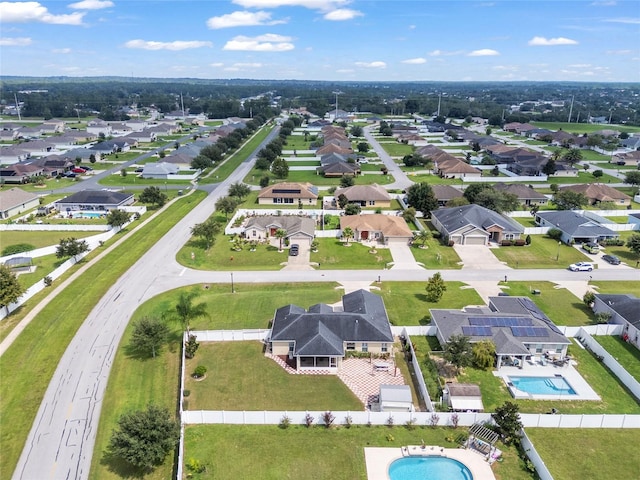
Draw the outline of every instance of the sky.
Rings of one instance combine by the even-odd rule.
[[[0,2],[0,74],[32,76],[108,76],[172,78],[358,81],[537,81],[640,82],[640,0],[521,1],[423,0],[226,0],[174,1],[82,0],[77,2],[57,1]]]

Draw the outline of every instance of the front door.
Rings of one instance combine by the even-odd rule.
[[[360,237],[363,240],[367,240],[369,237],[369,232],[367,231],[362,231]]]

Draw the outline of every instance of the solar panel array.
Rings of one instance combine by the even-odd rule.
[[[518,327],[533,326],[534,324],[532,319],[524,317],[469,317],[469,324],[473,326],[507,327],[520,326]]]
[[[560,331],[554,323],[542,312],[539,309],[534,302],[530,299],[526,297],[519,298],[519,302],[529,311],[534,318],[544,321],[554,332],[558,334],[563,335],[562,331]]]
[[[524,327],[512,326],[511,329],[512,335],[515,337],[544,337],[548,336],[548,332],[547,328],[543,327]]]
[[[468,336],[492,336],[492,331],[490,326],[462,326],[463,335]]]

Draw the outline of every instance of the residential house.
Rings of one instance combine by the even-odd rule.
[[[619,165],[638,166],[640,163],[640,150],[636,150],[634,151],[621,153],[617,153],[612,156],[610,163],[618,164]],[[638,139],[640,142],[640,135]]]
[[[318,188],[309,183],[282,182],[263,188],[258,195],[258,204],[263,205],[269,204],[282,205],[297,205],[316,206],[318,198]]]
[[[171,154],[163,158],[162,161],[165,163],[169,163],[177,166],[181,169],[187,170],[191,168],[191,163],[194,157],[194,156],[189,155],[184,152],[180,152],[177,150]]]
[[[143,166],[143,172],[139,175],[143,178],[170,179],[172,175],[176,175],[180,170],[178,166],[170,163],[164,162],[158,162],[156,163],[148,163]]]
[[[622,337],[624,340],[634,344],[636,348],[640,348],[640,299],[631,294],[596,294],[593,309],[595,313],[606,312],[612,315],[608,323],[624,325]]]
[[[18,140],[19,136],[19,130],[15,129],[5,128],[1,128],[0,131],[0,142],[10,142]]]
[[[61,213],[77,211],[80,210],[85,211],[89,210],[98,211],[107,211],[130,205],[134,203],[134,195],[130,193],[117,192],[106,190],[84,190],[73,194],[55,202],[56,209]]]
[[[249,218],[244,225],[243,235],[249,240],[266,240],[275,236],[278,230],[284,230],[286,233],[284,239],[291,243],[310,245],[315,235],[315,221],[308,217],[293,215],[274,216],[268,215],[262,215]]]
[[[87,132],[95,136],[95,138],[112,136],[113,132],[112,126],[106,122],[100,119],[96,119],[88,122],[86,129]]]
[[[340,217],[340,228],[342,232],[348,227],[354,232],[354,241],[375,241],[383,245],[396,244],[409,244],[413,238],[413,233],[407,224],[403,217],[394,215],[374,214],[363,214],[359,215],[346,215]]]
[[[570,191],[582,194],[587,197],[591,205],[597,205],[603,202],[610,202],[620,206],[628,206],[631,202],[631,197],[608,185],[599,183],[592,183],[590,184],[577,184],[560,187],[560,191]]]
[[[433,184],[431,187],[434,195],[438,201],[439,207],[445,207],[449,201],[455,198],[459,198],[463,197],[463,192],[457,188],[450,185]]]
[[[19,149],[29,152],[33,156],[41,156],[45,155],[49,153],[54,149],[54,145],[51,141],[47,140],[36,140],[24,142],[19,144]]]
[[[482,177],[482,172],[478,169],[457,158],[451,156],[443,160],[438,160],[434,161],[434,172],[442,178],[454,178],[477,177]]]
[[[301,372],[320,369],[332,371],[340,370],[344,358],[351,352],[375,354],[386,354],[391,352],[394,340],[384,303],[380,296],[364,290],[358,290],[342,296],[342,308],[335,308],[326,304],[316,304],[307,309],[294,305],[287,305],[276,310],[269,339],[269,346],[272,354],[281,357]]]
[[[47,175],[46,174],[43,167],[30,163],[17,163],[0,169],[0,183],[9,184],[22,184],[27,183],[34,177]]]
[[[536,357],[540,361],[549,354],[558,359],[565,359],[570,341],[547,316],[527,297],[499,297],[489,297],[489,307],[467,307],[461,310],[430,309],[432,324],[437,330],[436,335],[441,345],[446,345],[454,335],[465,335],[472,344],[482,341],[490,341],[495,345],[496,351],[495,365],[498,370],[503,366],[522,365],[525,360]]]
[[[347,148],[337,145],[330,143],[325,145],[324,145],[316,150],[315,154],[320,157],[334,153],[342,155],[346,157],[353,155],[353,150],[351,147]]]
[[[628,215],[628,222],[626,223],[633,224],[634,226],[633,230],[640,230],[640,213],[633,213]]]
[[[32,192],[27,192],[19,188],[12,188],[0,190],[0,219],[7,219],[14,216],[35,208],[39,206],[39,199],[38,195]]]
[[[640,150],[640,135],[634,135],[625,139],[621,139],[619,144],[623,147],[633,151],[637,151]]]
[[[0,164],[7,165],[18,163],[26,160],[30,158],[30,152],[25,150],[21,149],[19,145],[14,146],[0,147]]]
[[[334,196],[336,200],[342,195],[346,197],[349,203],[354,203],[364,207],[390,208],[391,202],[391,197],[385,188],[377,184],[370,185],[356,185],[349,187],[336,189]]]
[[[503,126],[504,131],[512,132],[521,135],[525,135],[528,131],[537,128],[532,125],[528,123],[512,122],[513,123],[508,123]]]
[[[322,174],[326,177],[340,177],[344,175],[351,176],[357,176],[361,172],[359,164],[349,162],[347,157],[336,153],[321,156],[321,165],[317,168],[318,173]]]
[[[140,132],[131,132],[122,138],[131,144],[132,142],[139,143],[150,143],[156,141],[156,134],[149,130],[144,130]]]
[[[538,192],[530,186],[522,184],[511,184],[499,183],[492,186],[495,190],[515,195],[521,203],[526,206],[539,205],[544,205],[548,203],[549,199],[547,196]]]
[[[567,244],[593,242],[611,238],[619,238],[619,233],[611,230],[603,225],[608,222],[603,218],[591,213],[588,217],[575,211],[569,210],[562,211],[552,211],[538,212],[534,215],[536,224],[542,227],[548,227],[557,229],[562,232],[561,241]]]
[[[499,243],[505,240],[518,240],[524,231],[524,227],[509,217],[475,204],[470,204],[459,207],[443,208],[431,212],[433,225],[441,234],[446,242],[464,245],[487,245],[491,242]]]
[[[65,123],[63,120],[51,119],[43,122],[40,127],[42,132],[46,134],[59,134],[65,132]]]

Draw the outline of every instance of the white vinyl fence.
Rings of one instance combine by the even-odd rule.
[[[219,341],[250,341],[254,340],[259,341],[265,341],[268,337],[270,333],[269,329],[249,329],[245,330],[205,330],[207,331],[192,330],[191,334],[195,335],[198,341],[210,342]]]
[[[521,439],[522,447],[528,457],[533,464],[535,468],[540,480],[554,480],[553,476],[552,476],[542,458],[537,451],[531,441],[528,437],[523,429],[521,432]]]

